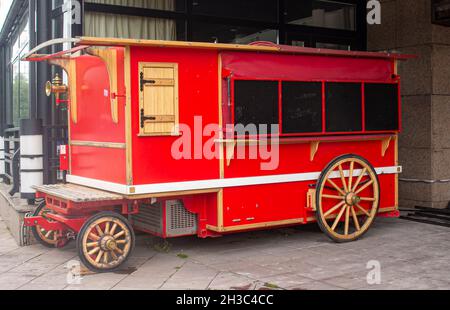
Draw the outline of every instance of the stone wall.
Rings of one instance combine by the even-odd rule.
[[[403,119],[403,131],[400,136],[399,143],[399,154],[400,162],[404,168],[403,179],[438,180],[450,179],[450,27],[431,24],[431,0],[382,0],[382,18],[381,25],[368,25],[368,49],[375,51],[393,50],[403,53],[416,54],[419,58],[399,64],[399,72],[402,77]],[[399,188],[400,202],[401,207],[411,207],[417,205],[441,208],[446,207],[450,199],[450,183],[415,183],[401,180]]]

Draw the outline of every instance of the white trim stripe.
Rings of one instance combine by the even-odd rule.
[[[320,176],[321,172],[314,172],[310,173],[289,174],[239,178],[217,179],[194,181],[151,184],[130,186],[77,176],[71,175],[67,175],[67,181],[71,183],[104,190],[125,195],[133,195],[156,194],[195,190],[203,190],[236,187],[256,185],[262,185],[286,183],[305,181],[316,181]],[[377,175],[390,174],[398,174],[402,172],[402,166],[393,166],[389,167],[375,168]],[[340,178],[339,173],[337,172],[331,174],[331,178]],[[354,176],[357,177],[363,171],[361,170],[354,170]],[[346,176],[350,175],[348,170],[344,172]]]

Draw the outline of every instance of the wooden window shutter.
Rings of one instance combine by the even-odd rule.
[[[140,135],[147,136],[178,135],[179,112],[178,85],[178,64],[174,63],[140,63],[139,70],[140,112],[139,110],[140,128]]]

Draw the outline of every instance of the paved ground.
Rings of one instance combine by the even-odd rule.
[[[0,220],[0,289],[210,289],[292,289],[303,290],[326,289],[450,289],[450,229],[441,227],[393,219],[380,219],[362,241],[348,244],[333,244],[313,225],[299,228],[241,234],[215,239],[184,238],[172,240],[167,245],[153,237],[139,236],[136,250],[127,267],[120,272],[107,274],[83,274],[79,284],[71,278],[70,265],[77,264],[76,251],[73,242],[63,250],[45,248],[39,245],[19,249],[9,234],[4,223]],[[378,263],[380,268],[381,284],[369,284],[366,278],[377,279]]]

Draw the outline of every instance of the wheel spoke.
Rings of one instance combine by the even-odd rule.
[[[372,179],[371,181],[367,183],[356,191],[355,193],[356,195],[360,193],[373,184],[374,184],[374,182]]]
[[[353,192],[355,192],[356,189],[359,185],[362,179],[367,171],[367,168],[364,168],[361,173],[354,185],[352,191]]]
[[[102,230],[98,224],[96,227],[96,231],[97,230],[99,237],[100,235],[100,237],[104,235],[103,231]]]
[[[112,237],[116,238],[114,239],[117,239],[124,235],[125,235],[125,231],[123,230]]]
[[[322,198],[335,199],[340,200],[342,200],[346,197],[341,196],[331,195],[322,195]]]
[[[100,237],[91,232],[88,237],[89,239],[93,241],[97,241],[100,240]]]
[[[345,193],[342,189],[337,186],[335,182],[334,183],[331,179],[327,179],[327,180],[341,195],[345,195]]]
[[[115,252],[114,251],[114,250],[110,252],[111,255],[114,260],[117,260],[118,258]]]
[[[45,238],[49,238],[52,232],[53,231],[49,231],[45,234]]]
[[[354,169],[354,161],[352,161],[350,165],[349,178],[348,185],[348,189],[351,190],[352,188],[353,175]]]
[[[357,217],[356,213],[353,206],[352,205],[351,210],[353,218],[354,224],[358,232],[361,230],[358,218]]]
[[[339,165],[339,171],[342,183],[343,183],[344,191],[347,192],[348,192],[347,183],[346,185],[345,177],[342,167],[342,165]]]
[[[360,198],[361,201],[365,201],[374,202],[376,199],[375,198],[361,197]]]
[[[324,214],[324,217],[325,219],[331,214],[344,205],[345,203],[346,202],[342,201],[341,202],[330,209]]]
[[[101,249],[95,261],[97,263],[99,263],[102,257],[105,252],[102,250]]]
[[[110,222],[107,222],[105,228],[105,232],[104,232],[107,236],[109,234],[110,224]]]
[[[109,253],[107,252],[105,252],[103,258],[104,263],[107,264],[109,263]]]
[[[334,223],[333,224],[331,228],[334,232],[336,228],[341,219],[343,214],[346,209],[346,205],[344,205],[336,218]]]
[[[121,255],[123,255],[124,252],[120,249],[118,248],[114,248],[116,249],[112,250],[120,254]]]
[[[349,227],[350,213],[350,207],[348,206],[346,206],[345,224],[344,234],[347,235],[348,235],[349,231]]]
[[[366,215],[369,217],[370,217],[370,213],[358,204],[356,204],[356,207]]]
[[[126,240],[118,240],[117,239],[116,244],[126,244],[129,242]]]
[[[110,235],[114,235],[116,229],[118,225],[117,223],[114,223],[110,231],[109,232]]]
[[[99,252],[100,251],[100,247],[96,247],[96,248],[92,250],[89,252],[88,253],[89,257],[91,255],[93,255]]]
[[[87,243],[86,246],[88,248],[97,247],[98,246],[98,242],[89,242],[91,243]]]

